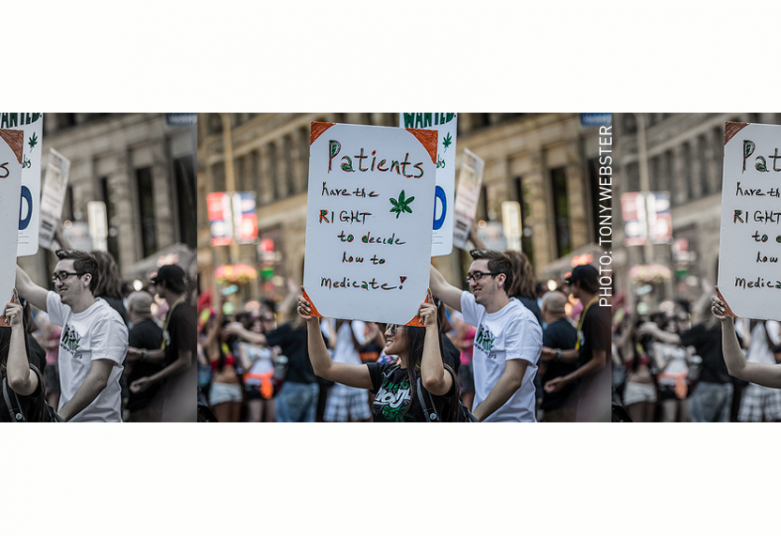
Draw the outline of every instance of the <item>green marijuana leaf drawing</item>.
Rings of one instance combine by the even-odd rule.
[[[405,192],[402,190],[400,193],[398,202],[395,198],[390,198],[390,201],[393,206],[390,210],[390,212],[396,212],[396,219],[404,212],[412,213],[412,211],[409,207],[409,204],[414,200],[414,196],[407,199],[405,199]]]
[[[29,145],[31,150],[34,149],[35,145],[37,145],[38,141],[37,136],[34,132],[32,136],[29,140]]]
[[[452,142],[452,138],[449,132],[446,137],[443,140],[443,144],[445,151],[448,149]]]

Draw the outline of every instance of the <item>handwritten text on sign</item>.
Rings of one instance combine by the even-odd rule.
[[[313,123],[310,141],[310,153],[304,287],[318,314],[328,317],[406,324],[415,317],[419,304],[426,298],[431,250],[431,223],[434,206],[437,131],[319,123]]]
[[[40,217],[39,208],[41,177],[41,154],[43,127],[43,113],[0,113],[0,128],[18,130],[23,132],[24,137],[20,199],[20,211],[18,227],[18,256],[27,256],[34,255],[38,252],[39,223]]]
[[[17,231],[19,220],[19,204],[24,156],[24,133],[20,130],[0,129],[0,226],[3,230],[0,234],[0,307],[4,307],[10,300],[15,283],[17,250]]]
[[[457,129],[457,113],[400,113],[400,127],[409,128],[419,128],[437,130],[438,134],[438,141],[436,173],[435,207],[433,224],[432,247],[431,256],[445,256],[451,253],[453,245],[453,208],[455,188],[455,164]]]
[[[781,320],[781,208],[781,126],[740,123],[727,123],[725,136],[721,231],[719,259],[719,288],[733,314],[742,317]]]

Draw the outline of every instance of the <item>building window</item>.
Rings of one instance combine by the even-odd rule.
[[[174,174],[176,195],[174,196],[178,203],[178,218],[180,234],[180,241],[194,250],[197,246],[197,231],[194,216],[196,212],[196,205],[194,192],[195,188],[195,180],[194,159],[191,155],[185,157],[179,158],[174,161]]]
[[[153,190],[153,180],[151,167],[136,169],[136,178],[138,197],[138,213],[141,231],[142,253],[142,257],[147,257],[155,253],[157,249],[155,223],[155,212]]]
[[[533,234],[531,223],[531,204],[529,203],[530,197],[528,187],[524,185],[521,177],[517,177],[514,182],[516,198],[521,206],[521,248],[528,258],[531,264],[534,265]]]
[[[116,217],[116,208],[112,200],[115,196],[112,195],[112,190],[107,176],[100,179],[100,186],[102,198],[106,208],[106,216],[108,228],[107,247],[108,251],[116,261],[119,261],[119,255],[118,230],[115,219]]]
[[[572,247],[569,226],[569,212],[568,199],[565,168],[556,168],[551,170],[551,181],[553,192],[553,199],[554,217],[557,252],[557,257],[561,257],[568,254],[572,251]]]
[[[612,193],[610,187],[600,185],[599,166],[599,158],[592,158],[587,161],[588,172],[589,192],[589,204],[591,208],[591,227],[590,240],[593,242],[598,242],[598,235],[600,227],[600,216],[612,215],[612,209],[608,211],[608,207],[612,207]],[[604,211],[600,208],[602,206],[606,207]]]

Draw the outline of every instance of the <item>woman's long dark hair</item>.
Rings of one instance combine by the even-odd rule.
[[[412,405],[412,401],[417,397],[417,378],[419,378],[426,333],[426,328],[422,327],[404,326],[405,335],[409,343],[409,348],[407,356],[407,373],[410,385],[410,404],[408,405],[402,418],[406,415]],[[448,414],[441,417],[445,421],[455,421],[455,417],[457,412],[457,404],[453,403],[446,410]],[[437,319],[437,334],[440,358],[445,367],[444,354],[444,350],[440,330],[439,319]]]

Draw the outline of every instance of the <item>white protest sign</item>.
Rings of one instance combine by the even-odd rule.
[[[107,245],[108,229],[106,207],[105,203],[101,201],[90,201],[88,204],[88,221],[89,231],[93,245],[92,249],[99,251],[107,251]]]
[[[453,245],[462,249],[465,248],[470,227],[475,218],[482,183],[484,168],[484,161],[479,157],[467,149],[465,149],[462,161],[454,208],[454,216]]]
[[[718,286],[730,314],[740,317],[781,320],[781,198],[781,126],[740,123],[726,123],[725,134]]]
[[[4,307],[11,299],[15,285],[17,249],[17,232],[19,221],[19,203],[24,157],[24,134],[21,130],[0,129],[0,227],[6,231],[0,233],[0,307]]]
[[[416,317],[419,306],[427,296],[431,248],[431,226],[436,174],[437,136],[435,131],[322,123],[311,124],[304,280],[304,288],[316,316],[373,321],[387,323],[421,325]]]
[[[24,138],[20,200],[21,204],[18,226],[18,256],[26,256],[35,255],[38,250],[39,221],[40,217],[39,210],[41,171],[42,136],[43,114],[39,113],[0,113],[0,129],[6,128],[23,131]]]
[[[46,170],[41,191],[40,216],[39,245],[47,249],[52,249],[52,241],[58,224],[61,217],[64,200],[66,196],[70,165],[70,161],[54,149],[50,149]]]
[[[457,113],[401,113],[399,119],[399,126],[404,128],[429,129],[438,131],[438,140],[435,200],[431,256],[445,256],[451,254],[453,243],[453,206],[455,187],[455,166],[457,127]]]

